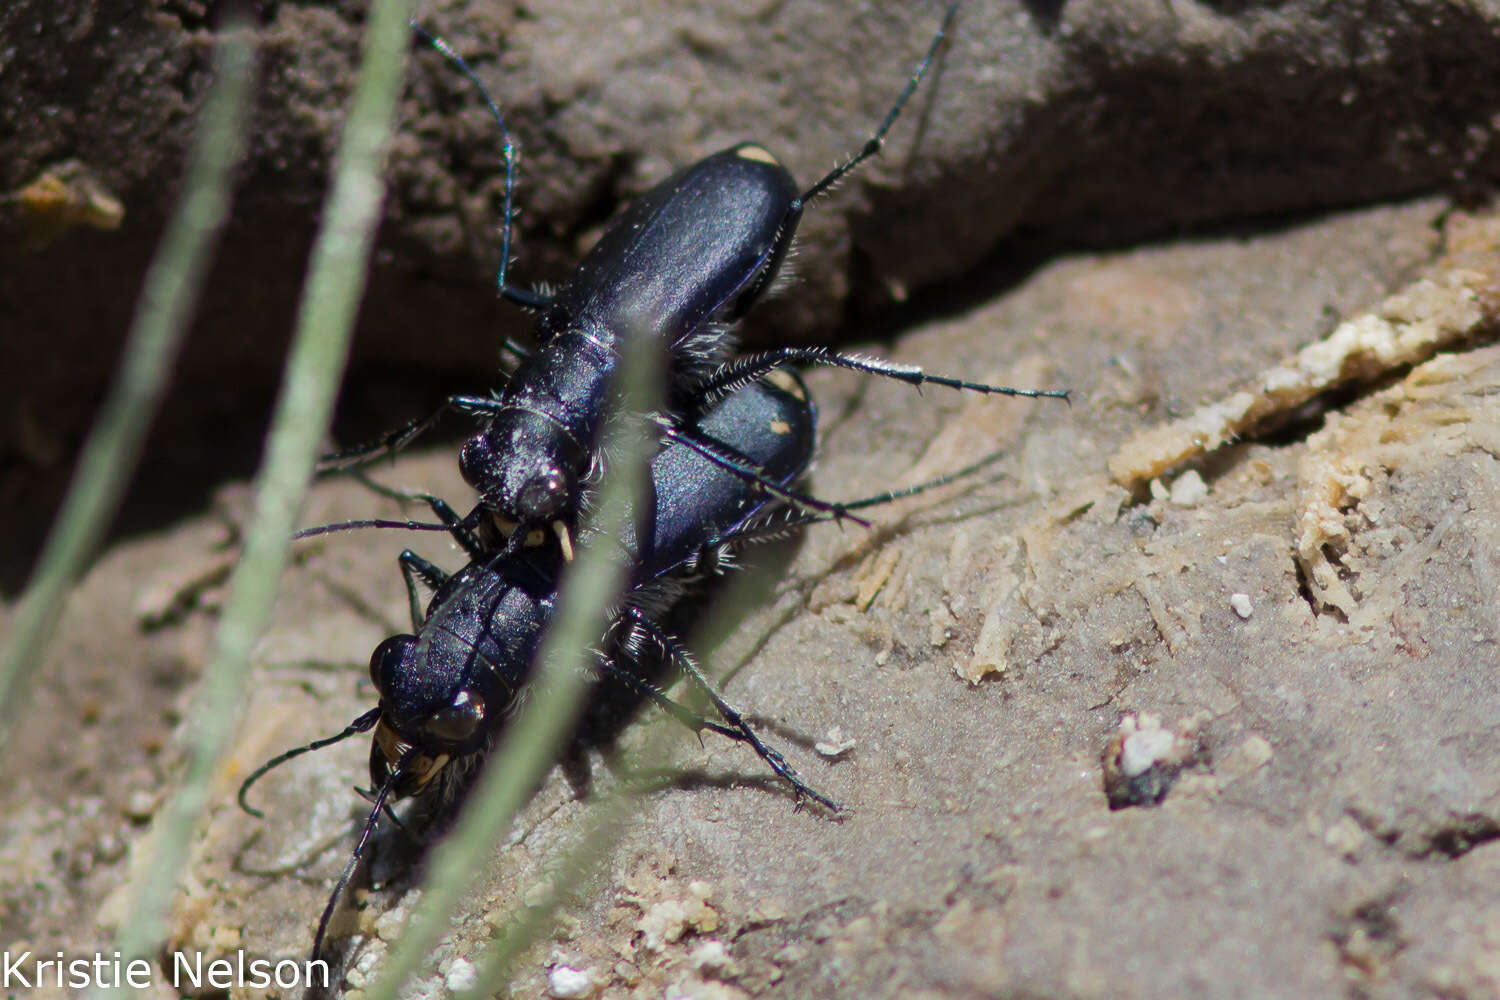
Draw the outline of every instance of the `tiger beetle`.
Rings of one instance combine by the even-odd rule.
[[[555,533],[566,557],[587,485],[601,470],[597,442],[626,337],[652,337],[668,354],[667,406],[656,418],[663,441],[676,443],[804,509],[853,518],[847,509],[790,491],[725,454],[695,430],[693,420],[709,403],[771,371],[796,363],[839,367],[921,386],[926,383],[982,393],[1068,399],[1066,391],[1017,389],[928,374],[916,367],[814,347],[784,347],[730,360],[737,344],[729,328],[769,291],[787,256],[805,206],[880,151],[886,136],[930,67],[958,9],[949,5],[927,51],[884,119],[862,148],[804,191],[767,148],[745,141],[686,167],[651,189],[618,216],[555,294],[520,289],[507,281],[513,210],[515,149],[500,112],[471,68],[442,41],[415,26],[415,31],[447,58],[478,88],[501,131],[506,171],[502,246],[497,285],[501,297],[537,314],[536,349],[522,354],[506,385],[493,396],[453,395],[438,412],[376,443],[329,457],[337,465],[396,449],[452,408],[484,421],[462,448],[459,470],[510,539],[507,548],[549,530]]]

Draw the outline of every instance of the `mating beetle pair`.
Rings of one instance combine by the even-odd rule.
[[[471,558],[467,566],[451,576],[408,551],[400,559],[411,589],[418,578],[436,591],[425,613],[413,620],[413,634],[387,638],[371,655],[370,672],[381,702],[336,736],[278,756],[250,775],[240,787],[240,804],[248,810],[245,794],[259,777],[290,758],[354,734],[375,729],[369,761],[375,800],[363,834],[320,921],[313,952],[320,952],[327,923],[387,800],[426,792],[447,798],[496,740],[520,702],[534,670],[540,643],[556,612],[562,552],[555,546],[520,547],[513,553],[490,551],[441,501],[433,504]],[[598,676],[653,699],[696,728],[707,728],[752,746],[796,792],[837,811],[837,803],[806,786],[779,752],[765,744],[698,671],[689,654],[652,620],[655,613],[672,604],[694,578],[713,571],[737,548],[786,529],[781,503],[749,482],[681,445],[669,445],[651,461],[649,503],[617,543],[629,569],[628,588],[611,615],[605,650],[592,658]],[[805,471],[813,456],[815,413],[805,395],[758,382],[727,396],[697,423],[694,430],[754,467],[767,479],[789,486]],[[702,719],[668,699],[656,682],[657,657],[664,657],[705,688],[725,724]]]
[[[538,312],[537,348],[524,355],[505,387],[493,397],[452,397],[447,405],[484,419],[461,453],[460,471],[481,496],[480,507],[463,519],[438,502],[433,505],[471,560],[453,576],[408,552],[401,557],[410,590],[419,579],[437,591],[425,614],[414,611],[414,634],[385,640],[372,657],[371,671],[381,702],[334,739],[375,729],[371,756],[374,808],[319,925],[315,952],[320,949],[329,918],[388,799],[447,787],[492,744],[531,677],[541,636],[555,612],[557,581],[593,477],[600,471],[599,428],[613,408],[613,383],[631,338],[644,338],[669,356],[666,408],[656,419],[664,445],[650,467],[654,492],[644,507],[646,526],[620,542],[631,568],[629,588],[614,614],[605,653],[594,659],[598,673],[656,701],[689,723],[750,744],[795,793],[837,810],[838,804],[807,786],[779,753],[765,744],[697,671],[689,654],[654,620],[699,574],[745,544],[817,517],[839,517],[895,494],[851,504],[826,503],[796,492],[796,481],[812,459],[814,411],[805,396],[769,387],[761,376],[796,362],[833,365],[910,382],[1009,395],[1066,397],[1066,393],[1006,388],[929,375],[915,368],[817,349],[785,348],[735,360],[729,327],[766,294],[787,255],[805,204],[874,154],[931,63],[956,11],[950,6],[926,55],[880,127],[858,153],[805,191],[760,145],[743,143],[697,162],[658,185],[618,217],[554,296],[523,292],[507,284],[504,257],[498,284],[504,297]],[[667,699],[648,670],[632,669],[654,649],[705,689],[724,722],[701,719]],[[551,529],[560,544],[527,547],[524,540],[538,529]],[[323,740],[278,757],[248,779],[240,792],[273,765],[333,740]],[[512,186],[507,174],[504,256],[508,256]],[[428,421],[388,438],[377,450],[388,450]],[[440,42],[429,39],[470,75],[474,74]]]

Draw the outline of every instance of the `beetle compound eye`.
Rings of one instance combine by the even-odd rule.
[[[483,493],[494,478],[493,470],[497,463],[494,450],[491,446],[487,435],[480,433],[468,439],[461,450],[459,464],[461,475],[470,486]]]
[[[462,691],[456,697],[452,705],[435,713],[423,722],[424,734],[436,740],[454,744],[467,742],[477,733],[484,720],[485,712],[483,699],[469,691]]]
[[[372,654],[370,664],[370,678],[379,693],[384,696],[391,686],[391,679],[399,675],[402,668],[402,663],[410,646],[416,642],[415,637],[410,635],[397,635],[382,641]]]

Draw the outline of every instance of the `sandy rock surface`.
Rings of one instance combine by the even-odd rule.
[[[1428,104],[1492,29],[1479,6],[1409,12],[1412,30],[1355,35],[1284,5],[1075,4],[969,8],[932,98],[880,168],[812,212],[798,276],[770,314],[797,331],[849,304],[951,278],[944,290],[858,326],[896,335],[871,350],[965,377],[1072,389],[1074,404],[972,398],[814,371],[822,439],[812,492],[847,499],[922,480],[1005,448],[992,472],[878,513],[874,529],[815,527],[796,546],[756,554],[761,589],[710,661],[732,700],[750,709],[812,784],[850,806],[844,818],[799,811],[744,747],[693,736],[649,711],[619,739],[622,761],[665,730],[671,769],[518,976],[516,995],[794,997],[1494,995],[1500,988],[1500,670],[1496,670],[1500,358],[1494,343],[1500,227],[1489,212],[1430,197],[1039,260],[1021,272],[996,246],[1018,227],[1055,246],[1088,214],[1104,239],[1415,191],[1462,168],[1483,175],[1492,96],[1474,87],[1440,121],[1445,130],[1489,99],[1462,157],[1435,141],[1383,141],[1439,128]],[[71,600],[0,780],[0,929],[11,946],[92,954],[128,914],[124,892],[182,760],[180,747],[246,503],[243,485],[189,488],[109,546]],[[926,13],[847,22],[787,4],[737,12],[746,30],[625,16],[568,84],[554,78],[582,15],[496,13],[489,30],[516,39],[492,73],[527,149],[527,261],[564,261],[616,204],[676,164],[745,134],[715,116],[732,107],[811,175],[878,113],[890,75],[926,38]],[[247,771],[277,751],[335,731],[372,704],[365,663],[381,638],[409,628],[395,554],[407,544],[454,568],[461,556],[437,537],[335,536],[301,546],[255,661],[254,697],[195,847],[171,945],[206,952],[301,956],[361,817],[366,745],[356,740],[287,765],[256,790],[264,821],[238,812],[232,790]],[[442,188],[426,222],[454,242],[425,244],[410,171],[433,160],[427,132],[411,127],[396,156],[386,297],[425,288],[375,326],[446,301],[423,320],[469,346],[433,366],[491,365],[496,334],[481,282],[454,279],[453,260],[486,260],[494,187]],[[496,851],[419,987],[439,997],[469,981],[480,943],[534,900],[618,777],[594,756],[591,793],[553,773]],[[336,923],[355,989],[368,982],[416,899],[414,853],[390,835],[377,844],[376,881]],[[150,248],[151,226],[134,227],[142,184],[125,159],[108,181],[127,207],[118,235],[78,232],[25,259],[64,282],[120,259],[120,239]],[[282,4],[271,17],[278,48],[271,79],[310,81],[319,40],[344,37],[340,16]],[[381,469],[382,481],[465,499],[450,445],[434,444]],[[423,62],[413,95],[431,128],[489,136],[477,111],[448,116],[463,89]],[[317,486],[307,523],[399,512],[354,483]],[[119,336],[135,278],[120,272],[103,285],[93,336]],[[249,309],[223,332],[219,364],[275,314]],[[246,269],[260,222],[240,221],[227,258]],[[1345,350],[1378,327],[1416,353]],[[269,118],[305,141],[328,124],[310,113]],[[1381,79],[1410,99],[1375,112],[1363,100]],[[17,436],[36,472],[49,440]],[[832,108],[839,114],[796,114],[786,93]],[[39,345],[51,335],[34,309],[22,328]],[[436,28],[467,39],[457,14],[433,14]],[[77,138],[65,129],[37,147],[52,156]],[[280,210],[311,225],[313,197]],[[276,162],[264,136],[252,177]],[[1360,123],[1341,135],[1317,109]],[[227,386],[248,411],[261,390]],[[330,81],[349,56],[322,55]],[[1308,148],[1311,132],[1347,155]]]

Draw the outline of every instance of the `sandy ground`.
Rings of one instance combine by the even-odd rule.
[[[1500,996],[1500,642],[1495,221],[1476,194],[1495,173],[1494,14],[1487,6],[1088,2],[966,5],[948,58],[882,161],[807,214],[796,280],[749,324],[758,342],[833,337],[937,372],[1073,390],[1073,406],[956,396],[819,371],[807,376],[822,417],[815,494],[855,498],[943,473],[1002,448],[991,472],[880,513],[874,530],[822,525],[749,559],[755,588],[708,659],[723,685],[813,784],[849,807],[837,819],[794,804],[744,747],[694,736],[650,710],[619,736],[616,764],[587,753],[588,784],[552,772],[473,882],[473,893],[410,995],[438,998],[466,982],[484,940],[535,903],[649,742],[671,748],[648,795],[512,983],[518,997]],[[183,762],[183,742],[193,709],[248,500],[243,478],[253,462],[354,57],[358,18],[323,5],[265,5],[263,102],[236,212],[179,380],[120,530],[71,599],[0,774],[0,938],[10,953],[93,955],[129,919],[130,884]],[[199,6],[22,3],[0,14],[0,31],[50,12],[0,91],[0,311],[12,318],[0,343],[0,502],[12,520],[0,547],[0,630],[105,379],[167,209],[211,37]],[[557,279],[618,205],[676,165],[753,134],[808,176],[845,152],[932,29],[933,13],[880,4],[854,20],[807,4],[722,4],[665,19],[632,4],[605,19],[588,4],[423,10],[424,20],[478,59],[523,143],[522,270]],[[257,788],[263,821],[234,807],[234,786],[269,755],[334,731],[374,704],[365,664],[378,641],[410,627],[395,555],[407,545],[454,569],[462,556],[442,538],[389,534],[332,537],[300,545],[253,663],[253,696],[194,846],[168,945],[199,954],[301,957],[364,814],[366,744],[358,739],[289,764]],[[526,325],[491,302],[498,168],[490,122],[430,53],[415,66],[391,163],[392,193],[342,420],[367,430],[421,409],[428,390],[485,389],[499,335]],[[335,929],[351,997],[371,980],[419,894],[421,853],[388,832]],[[124,210],[45,246],[18,235],[26,183],[54,162],[74,157]],[[467,501],[451,444],[435,439],[380,470],[382,481]],[[353,482],[317,485],[304,522],[404,513]]]
[[[971,398],[812,372],[824,437],[812,486],[823,497],[854,497],[955,467],[999,446],[1010,451],[996,473],[884,513],[874,531],[816,526],[786,559],[769,553],[767,591],[712,659],[730,697],[753,710],[813,783],[851,807],[841,818],[800,811],[743,747],[671,733],[673,778],[645,799],[597,874],[565,908],[554,937],[523,963],[517,995],[567,987],[571,970],[586,971],[596,996],[1494,995],[1500,951],[1495,841],[1500,838],[1495,590],[1497,352],[1479,336],[1434,360],[1363,382],[1164,477],[1128,490],[1110,477],[1108,464],[1135,435],[1257,384],[1259,375],[1422,278],[1492,261],[1489,229],[1433,201],[1338,215],[1269,232],[1060,259],[1001,296],[927,318],[893,344],[894,358],[973,376],[1072,388],[1074,406]],[[223,490],[219,511],[111,548],[73,597],[4,784],[3,897],[7,940],[92,951],[120,912],[118,891],[179,762],[176,740],[205,655],[242,488]],[[206,951],[301,955],[355,829],[366,748],[355,741],[290,765],[260,786],[264,822],[233,807],[233,783],[271,752],[328,733],[372,704],[364,663],[379,638],[405,628],[404,596],[393,558],[410,537],[337,536],[304,546],[286,578],[275,624],[258,649],[251,712],[195,851],[173,944]],[[461,980],[481,940],[519,910],[589,822],[597,800],[556,773],[545,783],[488,865],[420,991],[434,997]],[[413,901],[409,860],[390,840],[376,873],[395,885],[360,897],[351,985],[363,983]],[[1104,779],[1142,756],[1182,766],[1159,805],[1111,809]],[[461,496],[449,447],[403,456],[383,480]],[[307,521],[395,512],[354,483],[319,485]],[[622,759],[668,721],[649,713],[620,739]],[[447,543],[420,538],[416,547],[456,565]],[[595,791],[618,780],[596,765]],[[1153,738],[1151,716],[1179,741]]]

